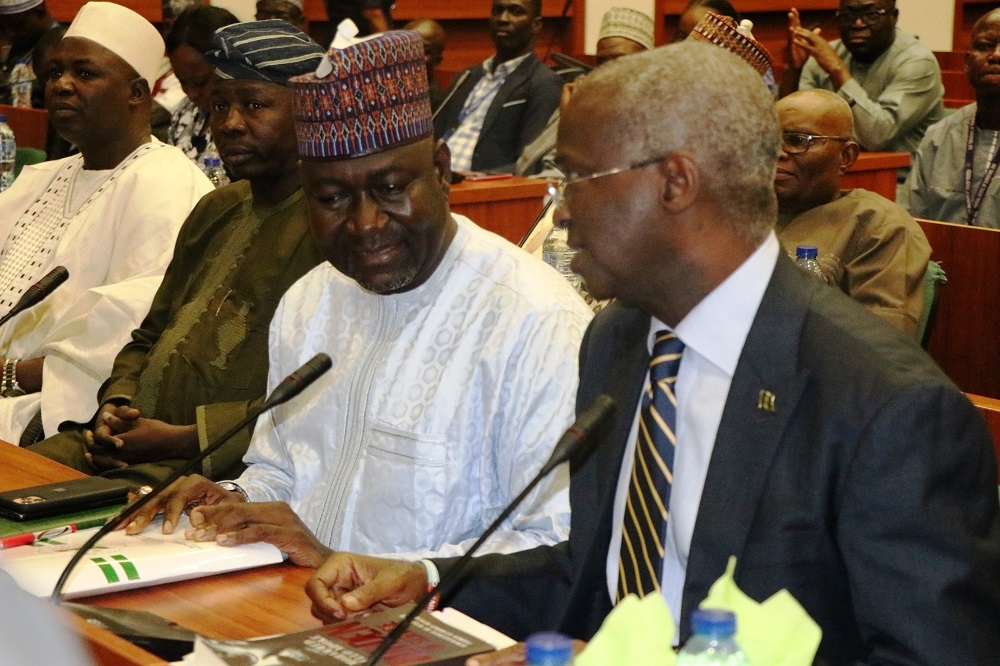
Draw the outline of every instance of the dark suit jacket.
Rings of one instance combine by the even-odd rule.
[[[718,431],[693,534],[683,596],[682,641],[690,634],[690,615],[725,568],[729,555],[737,555],[736,583],[758,602],[786,587],[823,629],[820,658],[830,663],[985,664],[1000,661],[1000,519],[998,515],[996,464],[988,430],[977,411],[918,347],[839,292],[812,281],[781,255],[741,354]],[[615,428],[589,459],[571,468],[572,527],[569,542],[510,555],[478,557],[474,571],[450,603],[519,637],[537,629],[558,627],[577,638],[590,638],[611,608],[604,569],[612,530],[612,508],[624,447],[649,361],[646,343],[650,319],[644,312],[615,305],[596,316],[582,345],[579,410],[601,393],[609,393],[619,405]],[[776,395],[774,414],[757,408],[762,388]]]
[[[522,151],[543,129],[550,115],[559,106],[563,81],[532,53],[507,77],[488,109],[473,156],[472,169],[476,171],[513,172],[515,164]],[[485,71],[481,63],[457,75],[455,82],[458,86],[435,118],[435,137],[440,138],[458,126],[461,110],[476,84],[483,78]]]

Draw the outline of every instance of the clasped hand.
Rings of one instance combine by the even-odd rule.
[[[117,529],[125,529],[127,534],[134,535],[141,533],[160,512],[164,515],[162,530],[163,534],[173,534],[182,512],[188,511],[191,528],[185,531],[185,538],[195,541],[213,541],[225,547],[258,542],[270,543],[288,555],[291,563],[316,569],[332,552],[317,539],[285,502],[246,502],[240,493],[227,491],[208,479],[198,475],[192,475],[178,480],[140,510],[127,525],[119,525]]]
[[[101,408],[95,420],[94,430],[84,430],[85,459],[99,471],[122,468],[132,464],[165,460],[191,458],[199,452],[197,425],[180,426],[169,424],[159,420],[142,417],[139,410],[129,406],[118,406],[107,402]]]

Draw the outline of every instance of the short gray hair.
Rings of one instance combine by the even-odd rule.
[[[691,155],[700,168],[703,186],[709,192],[719,213],[731,221],[747,239],[759,242],[772,227],[778,210],[773,184],[781,134],[773,99],[759,74],[741,58],[718,46],[688,41],[613,61],[595,70],[579,83],[578,94],[590,88],[610,86],[614,93],[606,95],[619,120],[611,138],[622,145],[631,147],[635,161],[683,151]]]

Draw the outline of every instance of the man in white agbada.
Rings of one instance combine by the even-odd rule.
[[[572,287],[548,266],[448,209],[450,155],[446,144],[433,141],[422,42],[417,32],[390,32],[331,53],[315,76],[292,78],[304,187],[315,239],[327,260],[291,287],[279,306],[270,329],[270,387],[319,351],[333,357],[333,368],[297,398],[263,417],[257,424],[246,460],[250,468],[234,483],[213,484],[198,476],[184,479],[129,526],[130,533],[139,533],[160,508],[165,511],[164,532],[172,532],[181,510],[192,505],[190,538],[229,545],[264,540],[277,545],[301,566],[318,566],[332,549],[417,556],[463,552],[538,471],[573,418],[577,352],[591,313]],[[508,552],[556,542],[568,532],[567,470],[563,467],[540,485],[486,544],[486,551]],[[389,117],[400,119],[383,133],[367,131]],[[346,98],[356,91],[366,96],[364,106]]]
[[[212,188],[210,181],[176,148],[162,144],[150,135],[151,89],[164,46],[158,31],[138,14],[115,3],[91,2],[83,6],[52,55],[53,69],[46,86],[46,104],[54,129],[81,150],[79,155],[26,168],[8,191],[0,195],[0,314],[8,312],[27,288],[58,264],[67,267],[70,279],[49,298],[0,328],[3,373],[0,391],[0,440],[28,444],[54,432],[63,420],[87,420],[96,410],[96,391],[109,374],[113,360],[146,313],[170,257],[179,227],[200,197]]]

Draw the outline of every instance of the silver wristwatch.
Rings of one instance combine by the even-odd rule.
[[[242,496],[244,501],[249,502],[249,498],[245,490],[236,483],[229,481],[217,482],[218,487],[230,492],[237,492]]]
[[[17,381],[16,367],[19,360],[9,358],[4,361],[2,376],[0,380],[0,397],[7,398],[25,395],[25,391],[20,386]]]

